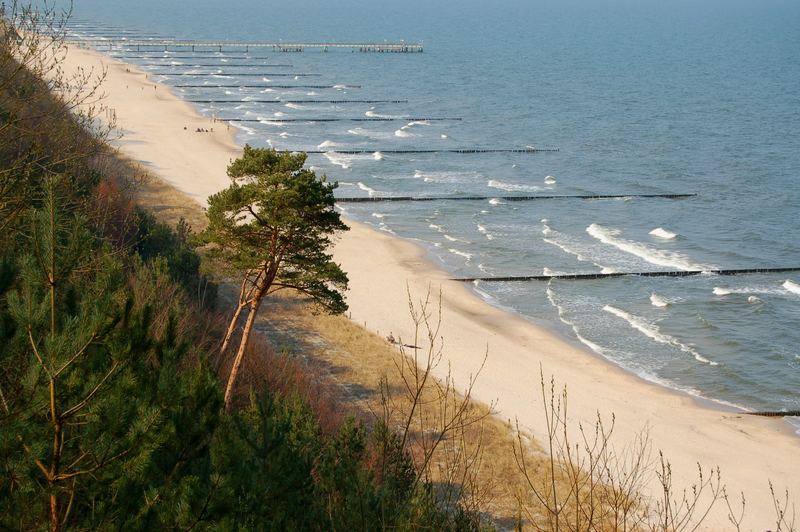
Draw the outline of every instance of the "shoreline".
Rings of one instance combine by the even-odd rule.
[[[471,283],[461,283],[473,296],[488,305],[501,311],[519,318],[531,325],[545,330],[574,349],[582,351],[591,357],[618,370],[648,386],[654,386],[665,391],[690,399],[699,407],[729,414],[745,414],[752,411],[743,406],[723,400],[704,396],[698,391],[693,392],[668,384],[649,379],[619,364],[593,349],[578,338],[574,337],[574,332],[569,324],[562,321],[556,322],[524,315],[512,307],[500,304],[490,294],[484,294]],[[425,254],[424,258],[436,269],[441,270],[446,277],[451,275],[433,251],[418,239],[411,237],[404,237],[392,232],[391,236],[406,242],[421,249]],[[791,437],[800,439],[800,426],[796,427],[783,418],[782,423],[785,434]],[[356,223],[380,234],[386,233],[372,223],[356,220],[346,215],[341,215],[349,223]]]
[[[571,425],[592,426],[597,411],[606,419],[614,412],[616,416],[615,444],[631,443],[646,426],[654,449],[662,449],[672,463],[674,484],[681,489],[695,483],[698,461],[705,469],[718,465],[731,494],[746,491],[749,509],[745,527],[759,528],[773,522],[767,479],[773,480],[780,494],[786,486],[795,498],[800,491],[800,464],[789,463],[784,457],[800,451],[800,442],[785,421],[745,416],[701,404],[711,400],[653,383],[621,367],[583,345],[522,316],[492,305],[468,286],[447,280],[448,274],[433,262],[426,249],[408,239],[389,235],[346,217],[351,230],[340,238],[333,253],[352,279],[347,297],[353,321],[381,334],[409,337],[406,286],[417,300],[431,285],[435,291],[442,287],[442,336],[455,381],[464,384],[480,364],[486,347],[490,355],[475,387],[475,398],[488,404],[497,399],[502,419],[518,418],[521,426],[538,438],[543,435],[538,368],[557,379],[557,386],[568,385]],[[134,67],[90,50],[70,48],[66,68],[103,63],[109,67],[106,83],[107,104],[114,109],[126,137],[113,145],[204,207],[206,197],[227,185],[225,167],[241,150],[227,125],[200,116],[191,105],[174,95],[167,86],[155,84]],[[726,511],[717,507],[708,524],[716,528],[727,526]],[[213,133],[196,133],[195,127],[216,128]],[[362,259],[367,248],[373,260],[368,264]]]

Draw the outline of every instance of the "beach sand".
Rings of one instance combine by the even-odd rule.
[[[407,297],[418,300],[431,290],[435,298],[441,293],[442,337],[455,381],[464,385],[489,353],[472,395],[485,403],[496,402],[499,417],[519,421],[521,427],[540,440],[546,433],[540,387],[540,366],[547,380],[553,375],[558,386],[568,386],[570,425],[593,426],[598,412],[605,417],[616,416],[613,442],[618,448],[633,441],[645,430],[650,436],[653,461],[661,450],[672,465],[673,486],[683,489],[697,482],[697,464],[707,470],[719,467],[729,495],[736,501],[743,490],[748,503],[743,529],[774,528],[774,509],[767,482],[771,480],[780,496],[787,487],[795,499],[800,493],[800,438],[795,437],[782,420],[748,416],[703,405],[693,398],[644,381],[616,367],[588,350],[520,317],[488,305],[464,284],[446,280],[448,275],[433,264],[419,246],[348,220],[351,229],[338,242],[333,253],[350,277],[350,289],[347,295],[352,320],[373,331],[406,339],[412,334]],[[124,136],[115,142],[121,152],[204,206],[207,196],[227,186],[226,165],[242,151],[233,138],[235,129],[199,116],[192,107],[171,93],[168,87],[155,84],[134,68],[92,51],[72,47],[64,64],[68,72],[77,68],[108,68],[103,88],[105,104],[115,112],[118,127]],[[730,529],[725,503],[717,503],[704,528]],[[653,474],[644,492],[657,496],[656,480]],[[197,127],[215,131],[206,133],[196,132]]]

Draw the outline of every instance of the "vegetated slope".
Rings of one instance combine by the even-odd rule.
[[[130,173],[100,139],[86,131],[96,117],[74,115],[72,106],[50,93],[47,84],[21,67],[5,49],[0,64],[0,279],[0,508],[2,528],[165,528],[342,529],[476,526],[477,518],[464,512],[441,512],[427,483],[419,483],[411,460],[392,433],[378,423],[370,427],[345,414],[321,420],[308,398],[314,393],[313,379],[286,370],[288,360],[271,387],[250,381],[251,395],[233,412],[224,412],[216,366],[225,366],[213,356],[219,339],[218,314],[213,310],[214,290],[200,271],[201,259],[187,243],[188,226],[180,223],[176,232],[132,203]]]

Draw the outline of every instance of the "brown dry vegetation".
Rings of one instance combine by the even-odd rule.
[[[441,342],[437,341],[437,305],[429,299],[416,302],[410,294],[411,316],[422,342],[411,345],[430,345],[429,351],[402,349],[344,316],[318,314],[309,302],[289,292],[274,295],[265,302],[256,326],[256,335],[245,356],[244,369],[236,391],[237,402],[244,405],[250,393],[266,388],[277,393],[300,393],[318,416],[322,430],[333,433],[346,416],[354,416],[367,424],[380,420],[401,436],[414,459],[421,480],[432,484],[444,509],[456,508],[455,501],[502,529],[571,530],[691,530],[702,521],[711,504],[727,504],[731,527],[738,529],[745,506],[734,496],[728,497],[718,471],[700,471],[695,485],[685,488],[672,486],[670,467],[664,456],[651,457],[647,435],[643,434],[626,449],[611,449],[608,445],[614,420],[598,418],[596,426],[581,428],[577,441],[568,437],[566,397],[542,376],[541,397],[550,437],[540,442],[492,414],[492,408],[456,391],[450,379],[433,379],[430,372],[442,362]],[[130,162],[117,159],[118,175],[127,175],[135,186],[135,201],[165,223],[175,226],[183,218],[197,231],[205,226],[204,212],[193,200]],[[794,508],[778,494],[775,499],[778,530],[794,530]],[[655,475],[664,490],[660,500],[649,502],[639,495],[645,478]],[[238,287],[235,280],[224,280],[219,293],[223,315],[235,303]],[[214,361],[220,378],[224,380],[231,369],[232,357]]]
[[[319,415],[323,426],[337,426],[344,413],[337,405],[346,402],[346,411],[368,422],[385,416],[385,404],[390,402],[390,425],[396,428],[410,409],[412,401],[403,384],[399,369],[404,355],[384,339],[345,317],[315,314],[311,304],[291,294],[279,294],[266,302],[257,326],[258,336],[248,351],[238,393],[240,400],[267,382],[270,389],[294,389],[293,383],[307,391],[305,395]],[[452,445],[443,445],[433,459],[431,471],[434,481],[450,480],[459,484],[468,483],[471,493],[462,494],[475,499],[467,507],[479,506],[481,511],[491,513],[492,520],[513,527],[521,513],[516,493],[524,489],[524,480],[515,462],[512,450],[515,439],[511,424],[490,416],[488,406],[471,400],[466,417],[481,421],[470,424],[458,438],[472,447],[458,457]],[[205,217],[201,208],[186,195],[129,162],[127,172],[136,180],[135,202],[152,212],[160,221],[174,226],[183,217],[197,230],[205,226]],[[221,286],[220,295],[224,307],[234,301],[236,287]],[[545,465],[544,454],[531,452],[528,460]],[[231,360],[218,361],[220,375],[227,375]],[[435,393],[431,382],[425,391],[424,401],[427,405]],[[472,467],[452,467],[454,462],[466,459]]]

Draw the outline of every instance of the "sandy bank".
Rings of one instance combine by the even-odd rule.
[[[616,416],[615,442],[620,446],[646,429],[652,441],[655,457],[661,449],[672,463],[674,486],[687,487],[696,480],[697,462],[706,469],[719,466],[730,494],[745,492],[747,499],[746,528],[763,529],[773,526],[773,508],[767,483],[770,479],[781,494],[787,486],[796,499],[800,491],[800,439],[790,436],[783,421],[727,413],[698,405],[692,398],[646,383],[548,331],[485,303],[462,284],[447,281],[447,274],[434,266],[418,246],[373,230],[361,224],[349,222],[351,229],[335,247],[335,256],[352,279],[348,299],[353,320],[371,330],[406,338],[410,336],[407,298],[408,290],[416,300],[429,289],[442,292],[442,335],[456,381],[465,382],[479,366],[488,348],[489,358],[474,391],[475,398],[487,402],[496,400],[501,417],[516,419],[538,438],[545,433],[539,391],[539,367],[568,387],[571,422],[592,425],[597,413]],[[116,143],[122,151],[204,206],[206,197],[228,185],[225,168],[241,149],[234,143],[233,129],[199,116],[192,107],[172,94],[167,87],[155,85],[134,68],[87,50],[71,49],[66,68],[107,66],[108,74],[104,87],[106,104],[115,111],[117,122],[124,136]],[[713,528],[727,528],[727,509],[721,503],[709,522]],[[215,132],[199,133],[195,130],[213,128]]]

